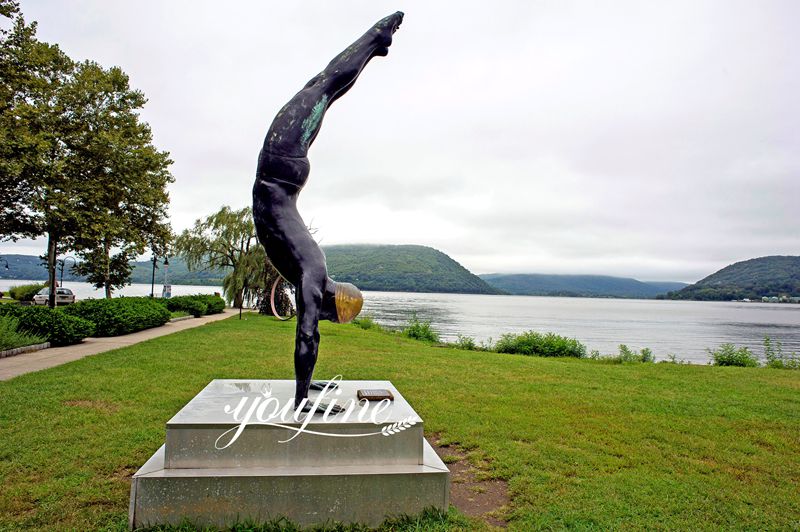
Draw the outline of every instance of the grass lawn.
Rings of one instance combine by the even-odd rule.
[[[467,449],[471,460],[486,463],[490,475],[508,480],[513,504],[507,515],[511,529],[569,528],[586,529],[800,529],[800,371],[658,364],[613,365],[578,359],[550,359],[440,348],[385,333],[326,323],[321,328],[322,340],[315,378],[391,379],[424,419],[426,430]],[[129,477],[164,441],[166,421],[213,378],[292,378],[293,324],[253,315],[244,320],[228,319],[3,382],[0,390],[0,530],[30,529],[123,530],[127,523]],[[450,517],[452,528],[464,527],[464,518]]]

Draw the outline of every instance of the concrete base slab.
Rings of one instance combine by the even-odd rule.
[[[419,513],[430,507],[446,510],[449,504],[449,471],[427,442],[424,442],[423,465],[296,467],[279,467],[176,469],[164,469],[164,446],[134,475],[131,488],[130,523],[132,528],[165,524],[177,525],[185,519],[197,526],[225,527],[240,521],[264,522],[283,517],[303,526],[329,522],[360,523],[376,527],[389,516]]]
[[[217,449],[214,444],[217,437],[239,424],[230,418],[231,408],[243,399],[261,399],[266,392],[284,402],[291,399],[294,381],[260,381],[214,380],[168,422],[166,442],[133,477],[130,501],[129,521],[131,528],[188,522],[198,526],[227,527],[242,521],[261,523],[284,517],[302,526],[339,522],[377,526],[389,516],[417,514],[430,507],[446,510],[449,504],[449,470],[423,437],[423,421],[389,381],[341,381],[337,401],[356,397],[358,389],[389,389],[396,398],[376,424],[342,414],[326,419],[321,414],[312,414],[304,428],[310,429],[287,443],[286,437],[296,431],[287,428],[295,423],[270,423],[278,420],[268,416],[265,424],[247,425],[236,440],[226,449]]]

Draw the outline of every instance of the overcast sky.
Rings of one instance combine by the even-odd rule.
[[[382,17],[400,8],[406,15],[388,57],[373,59],[350,92],[330,108],[310,155],[312,171],[298,206],[322,244],[353,243],[423,244],[440,249],[474,272],[594,273],[693,282],[732,262],[765,255],[799,254],[800,236],[800,1],[612,1],[402,2],[326,0],[236,2],[164,1],[21,1],[27,19],[39,21],[39,39],[57,43],[72,57],[121,67],[150,100],[141,115],[151,125],[158,148],[171,152],[175,182],[170,188],[172,225],[177,232],[225,204],[238,208],[249,205],[258,152],[269,124],[280,107],[333,57]],[[43,253],[44,243],[0,244],[3,253]]]

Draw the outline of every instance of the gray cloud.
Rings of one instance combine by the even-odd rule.
[[[800,198],[800,74],[799,4],[793,1],[607,2],[462,2],[457,6],[417,1],[393,5],[362,1],[257,2],[228,4],[189,1],[118,3],[85,0],[81,2],[29,1],[22,6],[28,18],[40,21],[40,38],[61,44],[70,55],[121,66],[150,99],[142,117],[151,123],[158,146],[172,152],[176,182],[171,188],[173,225],[179,230],[223,204],[247,205],[259,147],[273,114],[307,80],[378,18],[400,7],[407,15],[388,58],[376,58],[350,93],[332,107],[311,153],[312,175],[300,201],[302,214],[318,228],[322,243],[370,242],[427,244],[443,250],[474,271],[601,273],[693,281],[731,262],[765,254],[797,254],[800,243],[796,198]],[[5,253],[32,245],[2,246]]]

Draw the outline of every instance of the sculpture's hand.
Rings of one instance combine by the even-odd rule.
[[[392,42],[392,36],[398,29],[402,22],[404,13],[399,11],[386,17],[375,24],[371,31],[373,34],[377,44],[375,55],[384,56],[388,55],[388,49]]]

